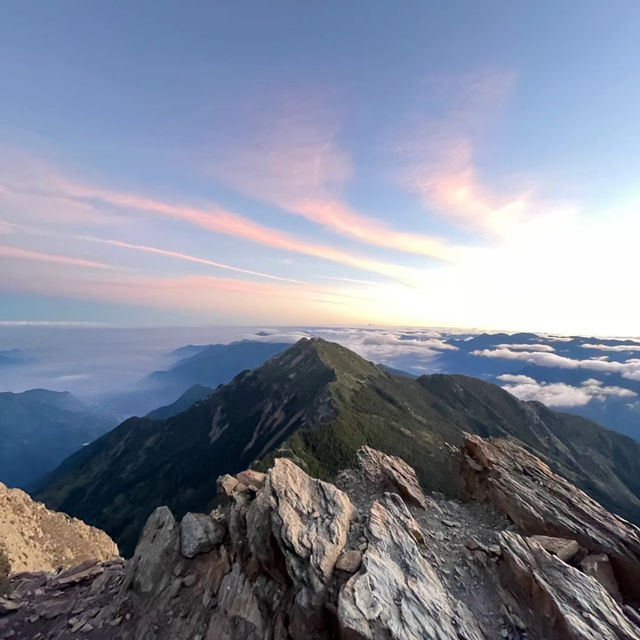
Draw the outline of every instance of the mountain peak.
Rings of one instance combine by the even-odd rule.
[[[327,367],[333,371],[337,379],[348,377],[362,379],[372,376],[384,375],[374,364],[366,360],[354,352],[338,343],[330,341],[317,337],[302,338],[282,354],[283,362],[291,362],[291,357],[294,361],[302,354],[313,354]]]

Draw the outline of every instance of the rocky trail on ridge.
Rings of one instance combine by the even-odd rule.
[[[290,460],[278,458],[266,474],[251,470],[218,478],[221,505],[210,514],[188,514],[178,523],[168,508],[158,507],[147,521],[132,559],[90,562],[56,573],[24,573],[11,576],[12,593],[0,599],[0,638],[46,640],[66,638],[208,640],[569,640],[640,640],[640,617],[636,588],[639,582],[640,540],[638,528],[606,510],[580,490],[552,472],[543,462],[512,442],[467,436],[460,452],[461,499],[423,493],[412,469],[404,461],[363,446],[358,452],[356,467],[339,473],[335,485],[312,478]]]

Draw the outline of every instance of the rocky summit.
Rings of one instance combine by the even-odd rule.
[[[48,638],[238,640],[639,640],[640,531],[632,524],[612,514],[533,455],[512,441],[465,435],[458,470],[460,491],[456,498],[422,490],[416,473],[405,461],[370,448],[359,449],[354,466],[338,473],[334,484],[313,478],[291,460],[278,458],[264,474],[254,470],[218,478],[219,507],[207,514],[188,513],[178,522],[168,507],[158,507],[148,518],[131,559],[88,563],[57,573],[21,573],[11,578],[11,593],[0,601],[0,638]]]

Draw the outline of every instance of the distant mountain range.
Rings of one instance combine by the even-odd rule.
[[[0,392],[0,481],[12,487],[28,488],[44,474],[52,470],[67,456],[99,437],[117,424],[117,416],[98,407],[87,405],[68,392],[57,392],[40,389],[34,389],[20,393]]]
[[[200,345],[188,345],[172,352],[171,356],[179,359],[167,370],[155,371],[125,393],[113,394],[101,398],[101,404],[122,415],[144,415],[160,406],[166,406],[168,401],[175,401],[194,385],[214,388],[229,381],[240,371],[257,367],[266,360],[287,348],[290,344],[252,341],[239,341],[228,344]]]
[[[365,444],[402,458],[415,468],[423,487],[456,496],[463,433],[513,438],[547,462],[554,469],[615,512],[640,523],[640,445],[632,439],[606,429],[584,418],[551,410],[537,402],[523,402],[493,384],[460,375],[425,375],[416,379],[392,375],[338,344],[305,338],[252,371],[244,371],[181,413],[165,418],[173,409],[164,409],[145,418],[132,418],[76,453],[49,475],[36,495],[51,508],[62,510],[106,530],[119,544],[123,552],[130,553],[146,517],[157,505],[166,504],[178,515],[211,507],[216,495],[216,477],[226,472],[237,472],[251,465],[264,469],[276,455],[288,457],[316,477],[329,478],[354,463],[355,450]],[[197,359],[203,350],[189,356]]]
[[[134,389],[124,394],[107,396],[100,404],[86,404],[70,393],[36,389],[20,393],[0,392],[0,481],[10,486],[29,488],[44,475],[56,467],[68,456],[116,426],[123,416],[134,414],[147,415],[154,419],[166,419],[187,409],[197,401],[212,393],[214,387],[223,382],[227,382],[244,369],[254,368],[290,345],[252,341],[243,341],[224,345],[189,345],[171,352],[170,357],[177,359],[169,370],[153,372]],[[22,364],[28,360],[26,352],[20,350],[0,351],[0,365],[12,366]]]

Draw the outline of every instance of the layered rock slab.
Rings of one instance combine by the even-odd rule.
[[[401,459],[397,457],[388,455],[364,445],[356,454],[358,467],[369,480],[385,487],[390,491],[397,492],[407,503],[426,509],[427,501],[417,479],[414,469]]]
[[[362,559],[360,571],[347,582],[339,594],[338,615],[343,637],[355,640],[375,640],[382,638],[397,640],[416,640],[424,638],[443,640],[481,640],[485,638],[472,616],[450,597],[432,566],[423,557],[417,541],[408,532],[419,528],[399,496],[387,493],[383,498],[372,505],[366,530],[368,547]]]
[[[361,471],[352,471],[342,489],[312,478],[289,460],[278,460],[263,478],[244,473],[245,483],[230,476],[221,479],[223,504],[211,514],[187,514],[179,524],[167,507],[158,508],[149,518],[132,559],[126,565],[88,564],[60,574],[23,574],[12,581],[17,588],[0,616],[0,639],[43,636],[55,640],[79,636],[99,640],[134,638],[138,640],[483,640],[614,640],[638,640],[638,611],[630,600],[619,605],[603,585],[606,562],[597,550],[570,537],[549,537],[550,531],[529,539],[519,534],[504,514],[481,502],[466,503],[434,494],[425,498],[426,510],[397,493],[385,493],[386,481],[373,482]],[[466,455],[462,472],[474,475],[480,500],[491,501],[493,485],[512,488],[511,501],[535,507],[535,487],[543,491],[525,463],[526,451],[512,451],[512,458],[487,465]],[[508,469],[512,482],[496,481],[496,467]],[[387,465],[382,453],[368,457]],[[546,506],[540,501],[536,509],[544,517]]]
[[[636,601],[640,601],[640,529],[634,525],[608,511],[584,492],[551,470],[545,463],[512,441],[499,439],[485,440],[477,436],[467,434],[464,441],[462,470],[464,491],[467,498],[490,503],[504,512],[524,533],[566,538],[577,542],[592,553],[606,553],[610,559],[615,576],[624,594]]]
[[[598,581],[564,562],[544,549],[535,541],[511,532],[503,532],[499,538],[504,558],[503,575],[507,584],[528,601],[536,615],[531,617],[531,622],[539,627],[543,634],[568,640],[640,640],[640,630],[627,616],[621,607]]]

